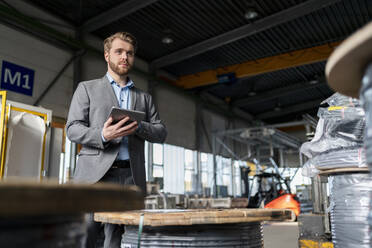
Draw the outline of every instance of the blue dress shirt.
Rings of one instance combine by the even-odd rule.
[[[118,83],[117,84],[108,72],[107,73],[106,75],[115,93],[120,108],[126,109],[130,109],[131,105],[130,89],[134,86],[134,85],[133,81],[129,78],[127,79],[129,79],[125,87],[121,87]],[[121,142],[120,145],[119,152],[117,157],[116,160],[129,160],[128,143],[128,137],[123,137]],[[106,141],[102,134],[102,138],[105,143]]]

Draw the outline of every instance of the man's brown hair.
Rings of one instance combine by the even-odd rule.
[[[137,49],[137,42],[135,37],[131,34],[127,32],[118,32],[114,34],[105,39],[103,45],[104,43],[104,52],[109,52],[110,48],[111,50],[113,40],[117,38],[118,38],[129,43],[133,45],[135,53]]]

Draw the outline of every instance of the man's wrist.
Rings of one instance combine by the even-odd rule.
[[[106,143],[107,141],[104,136],[103,134],[103,130],[102,129],[101,136],[103,143]]]

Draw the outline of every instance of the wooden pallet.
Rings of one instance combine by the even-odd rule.
[[[236,198],[227,197],[223,198],[189,198],[188,201],[188,208],[193,209],[204,209],[217,208],[215,209],[222,208],[228,209],[235,208],[246,208],[248,205],[248,199],[246,198]]]
[[[143,213],[144,219],[144,226],[178,226],[187,225],[210,224],[219,224],[236,223],[270,221],[293,221],[295,218],[293,211],[280,209],[231,209],[227,210],[162,210],[148,211],[144,210],[138,211],[132,211],[120,213],[95,213],[95,220],[99,222],[130,225],[139,225],[140,217]]]

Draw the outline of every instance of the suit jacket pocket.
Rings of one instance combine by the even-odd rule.
[[[80,151],[79,155],[98,155],[100,151],[101,150],[89,147],[83,147]]]

